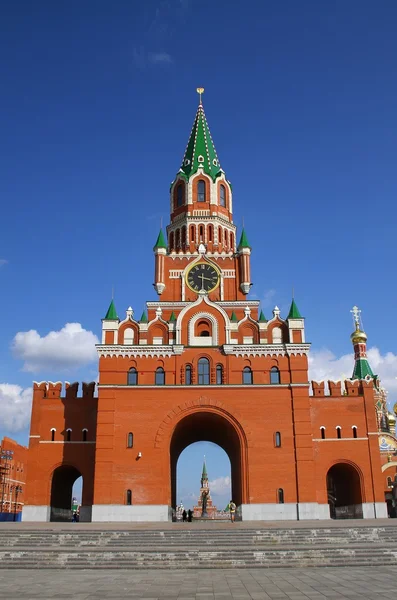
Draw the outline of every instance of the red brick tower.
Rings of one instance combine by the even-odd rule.
[[[204,458],[202,474],[201,479],[201,483],[200,494],[197,505],[193,509],[193,516],[196,518],[214,518],[217,511],[217,509],[214,505],[211,497],[208,477],[205,458]]]

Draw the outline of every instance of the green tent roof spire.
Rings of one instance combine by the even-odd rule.
[[[203,465],[202,476],[202,480],[204,479],[208,479],[208,477],[207,473],[205,457],[204,458]]]
[[[370,377],[375,378],[375,377],[367,359],[365,357],[356,359],[352,377],[352,379],[363,379],[369,375]]]
[[[180,171],[184,173],[187,178],[196,173],[201,165],[203,167],[203,171],[214,180],[220,176],[222,171],[220,165],[213,141],[210,132],[202,103],[200,93],[200,101],[183,159]]]
[[[259,322],[267,322],[267,320],[263,312],[263,310],[261,310],[260,313],[259,318]]]
[[[293,298],[292,300],[288,316],[287,315],[287,319],[301,319],[302,317],[294,300]]]
[[[147,323],[148,321],[148,319],[146,311],[144,310],[142,313],[140,320],[141,323]]]
[[[105,317],[104,316],[104,320],[119,320],[115,306],[113,299],[112,299]]]
[[[162,228],[161,228],[159,233],[155,244],[154,249],[160,248],[164,248],[167,249],[167,244],[163,233]]]
[[[243,227],[241,235],[240,240],[238,247],[238,251],[239,250],[243,248],[251,248],[249,244],[248,240],[244,227]]]
[[[238,322],[238,319],[234,311],[233,311],[231,315],[230,320],[233,322]]]
[[[176,321],[176,317],[174,312],[173,310],[170,316],[169,320],[170,324],[171,322],[175,322]]]

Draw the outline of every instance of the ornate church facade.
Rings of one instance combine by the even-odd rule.
[[[99,368],[98,397],[94,393],[94,384],[84,384],[79,398],[77,385],[46,382],[34,383],[27,486],[23,519],[36,522],[68,518],[73,482],[82,474],[84,483],[80,519],[96,521],[168,521],[176,504],[176,464],[181,452],[191,443],[205,439],[221,446],[231,459],[232,495],[242,520],[323,519],[347,516],[369,518],[386,516],[384,472],[380,435],[389,449],[394,439],[381,386],[371,370],[366,355],[366,337],[355,309],[355,332],[351,335],[356,357],[352,378],[344,382],[330,382],[328,395],[324,383],[308,382],[309,343],[305,340],[305,322],[294,299],[286,316],[276,306],[267,320],[256,300],[248,298],[251,287],[251,247],[244,229],[238,234],[233,219],[233,189],[220,164],[205,115],[200,92],[200,101],[182,162],[170,189],[170,220],[165,233],[161,230],[154,247],[156,299],[147,302],[147,308],[138,319],[131,307],[119,318],[113,299],[102,323],[102,341],[98,346]]]

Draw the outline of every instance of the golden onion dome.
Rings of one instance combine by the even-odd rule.
[[[353,344],[360,343],[366,343],[367,339],[367,337],[366,333],[360,330],[358,325],[357,325],[356,329],[350,336],[353,343]]]
[[[397,414],[397,403],[395,403],[393,407],[393,411],[396,416]]]
[[[389,412],[388,415],[388,421],[390,426],[394,425],[395,427],[396,423],[396,417],[393,413]]]

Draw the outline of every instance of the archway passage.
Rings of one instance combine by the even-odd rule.
[[[354,466],[344,463],[339,463],[330,468],[327,475],[327,481],[328,501],[330,508],[330,517],[336,519],[359,518],[363,518],[362,499],[360,476],[357,470]]]
[[[57,468],[53,472],[51,488],[51,498],[50,502],[51,508],[50,521],[71,521],[72,517],[72,494],[73,486],[76,480],[81,477],[81,473],[74,467],[65,465]]]
[[[232,496],[234,501],[238,506],[245,502],[246,493],[243,442],[238,426],[225,417],[217,413],[206,410],[192,413],[181,420],[176,426],[172,436],[170,447],[171,481],[171,504],[174,509],[177,503],[176,493],[177,483],[176,478],[177,462],[180,455],[186,447],[196,442],[203,441],[211,442],[221,447],[227,454],[231,463]]]

